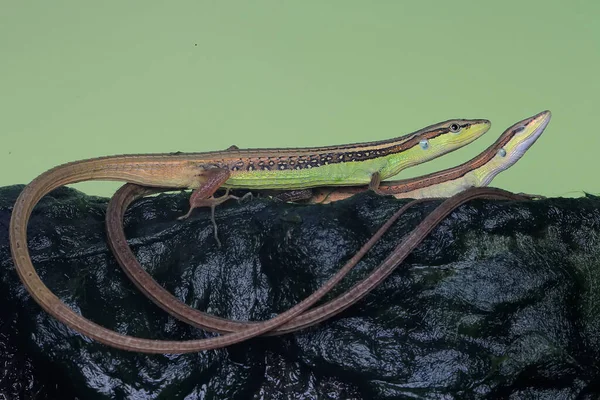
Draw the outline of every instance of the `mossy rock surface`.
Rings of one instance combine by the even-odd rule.
[[[481,398],[542,399],[591,399],[600,397],[600,200],[594,197],[526,202],[475,200],[454,211],[379,287],[345,312],[312,328],[284,336],[258,338],[224,349],[184,355],[144,355],[112,349],[75,333],[43,312],[27,293],[16,275],[7,240],[11,208],[23,186],[0,187],[0,361],[5,367],[0,379],[0,394],[10,399],[226,399],[477,399]],[[138,259],[159,283],[186,303],[219,316],[241,320],[264,320],[284,311],[312,293],[348,260],[404,201],[365,193],[331,205],[297,205],[261,198],[242,203],[228,202],[216,209],[221,247],[216,246],[208,210],[197,210],[188,221],[175,220],[187,209],[187,194],[179,193],[147,198],[134,203],[126,214],[125,232]],[[108,199],[88,196],[73,189],[61,188],[47,195],[35,209],[29,225],[29,248],[35,266],[45,283],[69,306],[97,323],[126,334],[155,339],[196,339],[215,335],[180,323],[142,296],[117,265],[107,246],[104,219]],[[328,299],[346,290],[376,267],[439,201],[416,206],[403,216]]]

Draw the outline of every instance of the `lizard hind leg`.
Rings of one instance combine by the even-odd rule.
[[[181,220],[188,218],[194,208],[205,207],[210,207],[211,211],[211,221],[213,225],[214,231],[214,236],[217,243],[219,247],[221,247],[221,243],[218,237],[218,230],[215,217],[215,210],[217,206],[221,204],[230,199],[238,199],[238,196],[228,195],[229,189],[228,189],[225,194],[217,198],[213,196],[203,199],[197,199],[193,204],[193,208],[191,207],[187,214],[177,218]]]
[[[230,171],[226,169],[216,168],[207,170],[205,174],[206,180],[198,189],[195,189],[190,197],[190,208],[185,215],[178,217],[178,220],[186,219],[190,216],[194,209],[202,207],[211,207],[211,219],[214,229],[214,236],[220,248],[221,244],[217,234],[217,226],[215,218],[215,207],[230,199],[238,199],[238,197],[229,194],[229,189],[227,189],[225,194],[217,198],[213,196],[222,184],[226,182],[230,175]]]
[[[379,188],[381,181],[381,176],[379,172],[376,172],[372,174],[370,183],[369,184],[369,189],[380,195],[384,194]]]

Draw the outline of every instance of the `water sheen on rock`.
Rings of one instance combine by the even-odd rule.
[[[436,229],[383,284],[347,311],[314,327],[285,336],[258,338],[224,349],[183,355],[144,355],[112,349],[73,332],[41,310],[21,285],[10,257],[8,230],[11,210],[22,186],[0,187],[0,361],[4,367],[0,377],[0,397],[11,399],[400,399],[477,399],[482,398],[591,399],[600,397],[600,200],[594,197],[526,202],[475,200],[459,208]],[[197,210],[186,222],[175,219],[187,210],[187,194],[175,193],[136,201],[126,215],[126,234],[139,261],[160,284],[188,304],[222,317],[240,320],[264,320],[286,310],[314,291],[347,261],[404,201],[365,193],[331,205],[287,204],[268,199],[224,203],[216,212],[221,248],[216,246],[208,210]],[[171,317],[138,292],[119,267],[107,246],[104,222],[107,199],[89,196],[72,189],[61,188],[46,196],[35,209],[28,228],[29,247],[34,264],[44,282],[67,304],[93,321],[121,333],[154,339],[196,339],[215,335],[183,324]],[[377,266],[402,239],[439,201],[417,206],[402,217],[328,299],[346,290]]]

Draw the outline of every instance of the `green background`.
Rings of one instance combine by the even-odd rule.
[[[548,108],[554,115],[548,129],[520,162],[496,178],[492,185],[512,190],[556,196],[579,196],[583,191],[600,194],[600,180],[596,179],[600,142],[598,129],[600,53],[599,1],[543,1],[307,1],[49,2],[2,2],[0,13],[0,186],[28,182],[46,169],[68,161],[111,154],[225,149],[234,143],[240,147],[299,147],[367,141],[394,137],[449,118],[489,118],[493,129],[473,144],[430,164],[404,171],[400,177],[412,176],[464,162],[493,142],[510,124]],[[108,195],[118,184],[90,183],[76,186],[89,193]]]

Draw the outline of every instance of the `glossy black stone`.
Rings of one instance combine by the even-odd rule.
[[[286,336],[255,339],[226,349],[178,356],[144,355],[111,349],[74,333],[43,312],[25,291],[14,271],[8,244],[8,225],[12,206],[22,186],[0,187],[0,360],[5,368],[0,378],[0,395],[10,399],[117,399],[284,398],[383,399],[416,398],[475,399],[483,398],[590,399],[600,396],[600,200],[596,197],[520,202],[476,200],[454,211],[380,287],[340,315],[313,328]],[[403,202],[368,192],[336,204],[321,206],[288,204],[261,197],[239,204],[233,200],[217,208],[216,216],[223,248],[216,247],[208,210],[198,210],[185,222],[175,220],[187,210],[187,194],[171,194],[137,201],[126,215],[126,233],[141,264],[166,288],[189,304],[220,316],[244,320],[269,318],[302,300],[335,272]],[[116,264],[105,242],[104,217],[107,199],[89,196],[63,187],[46,196],[36,208],[29,226],[29,246],[33,261],[44,282],[65,302],[99,324],[128,334],[157,339],[192,339],[214,335],[179,323],[141,295]],[[346,290],[380,263],[411,228],[439,202],[418,206],[399,220],[335,292]]]

